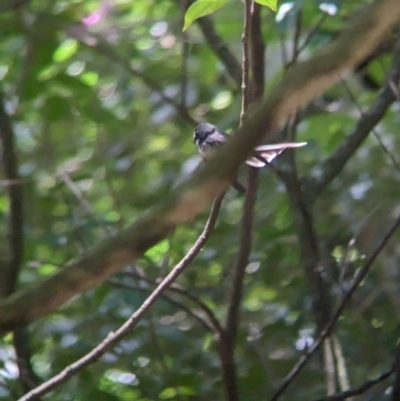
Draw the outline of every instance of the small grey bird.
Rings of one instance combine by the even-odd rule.
[[[217,148],[226,141],[229,135],[224,132],[218,130],[218,128],[211,124],[207,123],[200,123],[195,129],[193,139],[198,148],[200,156],[205,160],[207,160]],[[253,154],[247,159],[246,164],[258,168],[267,166],[272,167],[271,164],[272,160],[286,149],[291,148],[296,148],[304,146],[308,143],[306,142],[300,142],[296,143],[292,142],[275,144],[266,145],[262,145],[255,148]],[[245,192],[245,189],[236,179],[232,184],[239,192]]]

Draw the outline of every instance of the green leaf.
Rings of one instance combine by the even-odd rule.
[[[277,11],[277,0],[254,0],[261,5],[266,6],[270,8],[274,11]]]
[[[145,253],[146,256],[156,263],[162,259],[169,248],[169,242],[168,240],[164,240],[159,243],[150,249]]]
[[[187,11],[185,15],[184,25],[183,30],[184,31],[197,19],[204,16],[208,15],[214,12],[219,9],[226,4],[230,0],[198,0],[190,6]]]
[[[72,56],[77,50],[79,46],[77,40],[68,38],[70,39],[65,39],[55,51],[53,55],[53,60],[56,62],[61,62],[66,60]]]

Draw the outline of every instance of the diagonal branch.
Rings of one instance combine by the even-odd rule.
[[[322,398],[313,401],[343,401],[348,398],[349,398],[363,394],[375,386],[383,381],[387,380],[393,373],[393,367],[391,369],[381,374],[381,375],[374,379],[367,381],[357,388],[338,393]]]
[[[172,305],[186,312],[190,316],[196,320],[208,331],[214,333],[214,327],[205,319],[201,316],[194,310],[188,307],[185,303],[177,301],[172,297],[164,293],[161,297],[166,301]],[[143,292],[147,293],[152,292],[150,287],[146,287],[136,286],[126,282],[114,279],[110,279],[106,281],[111,285],[116,288],[120,288],[129,290],[137,292]],[[172,285],[169,289],[170,290],[172,289]]]
[[[160,200],[130,226],[106,240],[90,251],[72,261],[57,273],[38,284],[12,295],[5,300],[0,300],[0,333],[10,330],[20,325],[26,325],[46,315],[76,295],[97,285],[138,257],[161,240],[176,227],[191,220],[210,205],[218,194],[228,187],[240,164],[244,162],[256,145],[271,137],[274,130],[295,111],[309,102],[312,98],[331,85],[339,81],[342,75],[349,71],[371,52],[384,37],[400,16],[399,0],[375,0],[358,13],[346,30],[331,44],[325,45],[310,58],[292,67],[281,81],[258,107],[256,111],[243,125],[209,161],[198,168],[191,178],[181,184],[170,194]]]
[[[176,279],[191,263],[201,250],[213,231],[224,195],[223,193],[215,201],[203,231],[195,243],[186,255],[157,287],[130,318],[115,332],[111,332],[105,340],[91,351],[81,358],[72,364],[68,366],[60,373],[28,393],[17,401],[26,401],[35,399],[39,396],[46,394],[66,381],[87,366],[94,363],[105,353],[114,346],[133,330],[146,313],[171,285]]]
[[[197,297],[189,290],[182,287],[175,283],[169,287],[169,291],[180,295],[186,298],[196,305],[200,309],[201,309],[210,321],[210,325],[216,333],[220,334],[224,331],[219,321],[211,309],[203,302]],[[143,281],[151,285],[156,286],[159,281],[160,280],[154,281],[141,274],[133,272],[126,272],[122,273],[129,276]]]
[[[332,332],[335,327],[337,322],[343,313],[346,307],[350,302],[355,292],[369,272],[373,264],[386,246],[394,234],[400,226],[400,215],[387,232],[375,249],[371,255],[357,272],[352,284],[333,314],[329,322],[318,337],[313,344],[299,360],[286,377],[281,385],[271,399],[271,401],[277,401],[286,390],[304,367],[313,354],[318,350],[324,341]]]
[[[396,94],[393,89],[393,84],[396,88],[400,79],[400,42],[396,50],[387,82],[374,102],[368,111],[364,113],[353,130],[330,157],[326,159],[319,165],[314,168],[315,173],[311,172],[312,177],[304,179],[305,193],[307,193],[309,202],[314,202],[319,195],[340,173],[348,161],[374,128],[381,120],[389,108],[397,99]]]

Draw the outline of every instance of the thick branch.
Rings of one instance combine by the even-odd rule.
[[[15,136],[11,122],[5,108],[5,101],[3,93],[0,90],[0,134],[2,145],[2,158],[4,169],[4,176],[8,191],[9,202],[8,225],[8,260],[3,263],[0,267],[0,298],[6,297],[15,292],[23,255],[24,248],[23,237],[23,195],[20,178],[18,172],[18,164],[14,138]],[[31,357],[31,353],[28,334],[25,328],[16,328],[13,333],[13,342],[17,358],[17,362],[19,373],[19,378],[23,391],[28,391],[36,385],[39,380],[34,371],[30,361]]]
[[[17,326],[27,324],[49,313],[74,296],[102,282],[108,277],[139,256],[162,239],[175,227],[192,219],[211,204],[216,195],[227,188],[239,165],[243,163],[254,147],[266,137],[270,137],[274,129],[292,113],[309,102],[313,97],[331,85],[340,80],[341,76],[351,70],[377,46],[400,15],[398,0],[377,0],[365,7],[349,25],[348,29],[341,34],[335,42],[325,46],[311,58],[292,67],[257,110],[209,162],[198,168],[191,178],[182,184],[169,196],[163,199],[129,227],[102,243],[90,252],[71,262],[59,272],[33,287],[12,295],[6,300],[0,302],[0,332],[4,332]]]

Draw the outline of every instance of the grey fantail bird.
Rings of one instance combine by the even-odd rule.
[[[200,123],[195,129],[193,139],[198,148],[200,156],[205,160],[207,160],[217,148],[226,141],[229,135],[219,130],[214,125],[207,123]],[[284,143],[257,146],[254,150],[251,156],[247,159],[246,164],[258,168],[266,167],[267,166],[272,167],[270,163],[271,163],[273,159],[285,150],[289,148],[296,148],[304,146],[308,143],[305,142],[290,142]],[[240,192],[245,192],[245,188],[235,179],[231,184]]]

